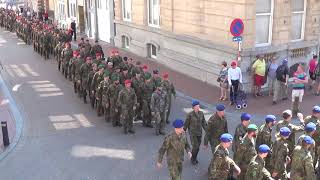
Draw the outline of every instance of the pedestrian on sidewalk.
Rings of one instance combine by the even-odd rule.
[[[190,160],[192,158],[192,154],[190,151],[190,147],[183,129],[184,124],[183,120],[179,119],[176,119],[173,123],[174,131],[167,136],[166,136],[162,145],[158,153],[157,167],[160,168],[162,167],[162,162],[164,154],[166,153],[166,155],[167,163],[171,179],[174,180],[181,180],[182,172],[184,157],[184,151],[186,151]]]
[[[308,82],[308,78],[306,73],[305,73],[302,65],[300,63],[297,68],[297,70],[293,75],[293,84],[292,89],[293,87],[292,94],[292,108],[293,114],[295,117],[300,110],[300,104],[301,104],[303,99],[305,86]]]
[[[217,80],[219,82],[220,86],[220,91],[221,93],[220,100],[224,101],[227,100],[228,83],[228,71],[227,62],[225,61],[223,61],[221,65],[221,69]]]
[[[215,150],[215,148],[219,143],[219,138],[222,134],[227,133],[228,133],[228,129],[227,120],[225,117],[225,111],[224,113],[225,107],[223,104],[218,104],[216,107],[216,112],[209,118],[207,126],[206,133],[204,139],[204,146],[206,150],[208,147],[208,143],[210,143],[210,144],[212,152],[213,154]]]
[[[71,24],[70,25],[70,26],[72,30],[72,34],[74,38],[73,37],[74,41],[76,41],[76,32],[77,34],[76,30],[77,32],[76,28],[76,24],[75,20],[72,20]]]
[[[313,55],[313,57],[309,62],[309,76],[311,80],[311,83],[309,87],[310,90],[315,89],[316,77],[315,71],[318,63],[318,57],[317,55]]]
[[[276,81],[274,93],[273,100],[273,105],[277,104],[278,100],[287,100],[288,98],[288,92],[287,90],[288,86],[289,72],[288,61],[289,60],[286,59],[282,60],[282,64],[276,69]]]
[[[254,93],[256,97],[261,96],[262,96],[261,90],[262,84],[263,86],[265,82],[266,66],[266,62],[264,58],[258,54],[257,59],[254,63],[252,67],[252,72],[254,72],[254,83],[255,89]]]
[[[277,85],[275,85],[277,81],[276,76],[276,71],[278,67],[277,63],[276,62],[276,57],[272,57],[271,62],[268,66],[267,70],[268,78],[267,77],[268,81],[269,95],[270,96],[274,95],[275,87]]]
[[[199,151],[202,139],[202,131],[207,129],[207,124],[204,115],[203,111],[200,110],[200,103],[198,100],[194,100],[193,99],[192,104],[193,111],[192,111],[187,114],[185,123],[184,127],[184,131],[186,131],[188,130],[192,147],[192,154],[191,163],[194,165],[198,164],[197,156]]]
[[[237,95],[238,90],[239,88],[239,84],[242,83],[242,73],[240,68],[238,67],[237,66],[237,61],[235,60],[231,62],[231,68],[228,69],[228,83],[230,87],[230,97],[231,105],[234,105]]]

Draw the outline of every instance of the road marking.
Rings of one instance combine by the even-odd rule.
[[[10,64],[12,65],[9,65],[16,74],[17,76],[22,77],[27,77],[26,73],[23,73],[25,72],[21,70],[18,66],[19,65],[14,64]]]
[[[32,70],[32,69],[29,64],[22,64],[23,67],[25,71],[32,75],[33,76],[37,77],[40,76],[39,73],[36,72]]]

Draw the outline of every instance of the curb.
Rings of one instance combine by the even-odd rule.
[[[24,121],[16,103],[10,92],[10,91],[7,86],[5,81],[3,79],[1,74],[0,76],[0,90],[4,93],[4,97],[8,98],[10,103],[9,104],[10,110],[12,113],[13,114],[16,125],[16,133],[12,141],[9,146],[4,149],[4,152],[0,153],[0,161],[1,161],[10,154],[11,151],[16,147],[18,143],[21,138]]]

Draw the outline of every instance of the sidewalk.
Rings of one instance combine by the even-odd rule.
[[[206,83],[181,73],[177,72],[173,69],[162,64],[156,62],[156,60],[142,57],[136,55],[123,49],[117,48],[121,56],[125,56],[130,57],[134,59],[134,61],[140,61],[144,64],[148,64],[150,72],[155,69],[159,70],[161,74],[164,72],[169,72],[169,78],[175,86],[176,90],[177,90],[184,94],[200,100],[213,105],[219,103],[220,93],[220,88],[215,86],[210,85]],[[241,110],[253,114],[261,115],[272,114],[280,115],[285,109],[291,108],[291,100],[280,102],[276,105],[272,105],[272,97],[262,97],[256,98],[249,94],[248,95],[248,108]],[[306,90],[303,102],[301,106],[302,113],[309,114],[313,106],[320,103],[320,98],[312,95],[310,91]],[[106,56],[108,56],[110,51],[113,47],[109,44],[105,42],[100,41],[99,43],[102,47]],[[238,111],[234,107],[229,105],[229,102],[223,102],[227,107],[227,111],[232,112]],[[291,99],[291,92],[289,92],[289,99]],[[94,41],[89,40],[93,45]],[[216,81],[213,78],[212,81]]]

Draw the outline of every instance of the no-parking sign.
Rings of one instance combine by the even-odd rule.
[[[243,32],[244,28],[244,24],[242,20],[238,18],[236,19],[234,19],[231,24],[230,27],[230,31],[233,36],[236,37],[240,36]]]

